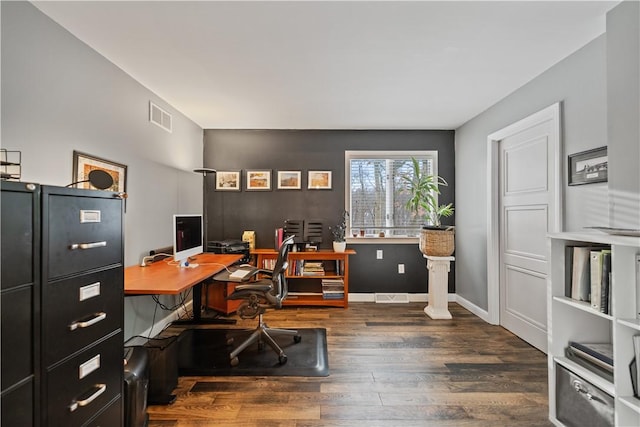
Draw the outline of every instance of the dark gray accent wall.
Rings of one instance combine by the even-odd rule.
[[[209,240],[240,239],[244,230],[256,230],[256,247],[274,247],[274,229],[282,226],[285,219],[319,219],[324,223],[323,248],[331,248],[331,239],[328,227],[337,222],[345,204],[345,161],[344,154],[346,150],[438,150],[440,174],[450,183],[440,198],[443,203],[453,202],[455,197],[454,148],[454,132],[447,130],[212,130],[204,131],[204,166],[220,170],[242,170],[242,192],[215,191],[214,179],[210,176],[207,204]],[[426,271],[423,258],[415,245],[387,245],[381,240],[379,244],[348,245],[359,252],[351,261],[350,292],[426,292]],[[249,169],[272,169],[272,191],[246,191],[245,172]],[[308,170],[332,170],[332,190],[307,190],[307,174]],[[302,172],[302,190],[277,190],[277,170],[298,170]],[[387,255],[383,260],[375,260],[375,249],[383,249]],[[406,274],[397,275],[397,263],[405,263]],[[448,218],[449,224],[454,224],[455,218]],[[455,282],[451,279],[450,285],[453,292]]]

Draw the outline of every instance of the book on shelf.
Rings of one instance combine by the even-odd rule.
[[[639,380],[638,375],[637,362],[638,358],[634,357],[629,365],[630,374],[633,393],[636,398],[640,398],[640,394],[638,390],[638,384]]]
[[[566,268],[567,274],[566,280],[569,282],[565,287],[567,296],[576,300],[592,303],[592,286],[591,288],[592,264],[591,259],[592,253],[599,252],[609,247],[597,246],[571,246],[567,248],[567,264]],[[600,299],[598,294],[597,302],[598,308]]]
[[[572,264],[571,289],[571,298],[580,301],[590,301],[590,265],[589,260],[591,249],[588,247],[573,247]]]
[[[323,290],[323,298],[326,299],[344,299],[344,291],[327,291]]]
[[[277,251],[278,251],[283,242],[284,236],[284,228],[280,227],[275,229],[274,244],[276,252]]]
[[[601,300],[602,278],[602,253],[598,250],[590,250],[590,297],[591,307],[600,312]]]
[[[570,341],[569,344],[569,348],[570,352],[567,354],[572,354],[576,358],[586,361],[595,366],[608,372],[612,373],[614,365],[613,358],[613,348],[612,343],[586,343]]]
[[[630,367],[631,369],[635,368],[635,372],[632,372],[632,384],[635,384],[634,390],[634,394],[636,397],[640,397],[640,392],[638,389],[640,386],[640,370],[637,364],[640,359],[640,335],[634,335],[632,338],[633,342],[634,354],[635,355],[634,359],[636,363],[635,367]]]
[[[321,276],[325,274],[323,262],[322,261],[318,262],[314,262],[306,261],[303,265],[302,271],[302,275],[307,276]]]
[[[636,316],[639,320],[640,318],[640,254],[636,255],[636,276],[635,280],[636,298]],[[638,359],[639,364],[640,363],[640,359]]]
[[[602,262],[601,279],[600,284],[601,286],[600,305],[599,311],[606,314],[611,314],[611,250],[602,250]]]
[[[611,251],[608,249],[594,249],[590,251],[590,300],[592,308],[602,313],[609,314],[609,291],[611,260]]]

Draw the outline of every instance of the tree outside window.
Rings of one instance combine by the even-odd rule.
[[[350,229],[355,230],[365,230],[367,235],[378,235],[381,231],[388,237],[398,237],[417,236],[421,227],[424,225],[422,219],[406,209],[406,203],[410,196],[407,190],[407,184],[400,176],[413,174],[412,157],[418,160],[423,172],[436,175],[437,165],[437,152],[370,152],[346,151],[346,157],[348,170],[349,190],[347,205],[346,209],[350,212]]]

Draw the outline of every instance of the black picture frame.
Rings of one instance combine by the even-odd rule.
[[[572,186],[579,185],[603,182],[608,182],[608,165],[607,146],[572,154],[568,156],[568,185]]]

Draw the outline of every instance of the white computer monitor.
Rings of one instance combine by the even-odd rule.
[[[173,216],[173,238],[174,260],[179,262],[180,266],[186,266],[190,263],[188,258],[203,253],[203,220],[202,215],[196,214],[177,214]]]

